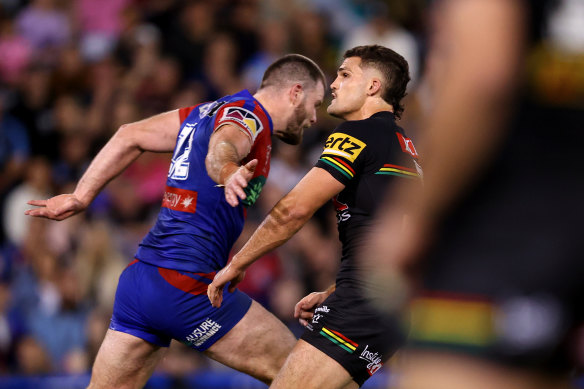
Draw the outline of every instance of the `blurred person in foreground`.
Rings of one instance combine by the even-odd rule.
[[[216,360],[268,383],[272,380],[293,346],[295,338],[285,326],[256,302],[238,290],[226,291],[225,305],[218,310],[210,305],[205,293],[216,271],[226,264],[229,252],[243,226],[246,209],[256,201],[269,172],[272,133],[285,142],[299,144],[304,130],[316,121],[316,109],[324,98],[325,79],[321,70],[312,60],[292,53],[276,61],[267,69],[259,90],[253,96],[246,90],[211,102],[160,114],[147,119],[122,126],[93,160],[72,194],[63,194],[47,200],[33,200],[28,203],[39,207],[28,211],[26,215],[62,220],[84,211],[105,185],[124,170],[145,151],[160,152],[174,151],[158,220],[140,245],[133,261],[120,276],[110,325],[94,363],[90,388],[142,388],[173,338]]]
[[[384,318],[367,305],[357,274],[356,256],[362,248],[363,238],[383,197],[383,192],[398,180],[418,177],[415,149],[412,142],[396,123],[403,109],[400,101],[404,96],[409,77],[408,65],[404,58],[392,50],[381,46],[357,46],[344,54],[344,61],[337,71],[337,77],[331,85],[333,99],[327,110],[329,114],[346,120],[330,135],[316,164],[292,190],[278,202],[242,249],[235,255],[229,265],[218,273],[208,290],[210,301],[217,307],[225,303],[224,286],[230,281],[230,291],[243,279],[246,270],[253,262],[290,239],[325,202],[332,200],[337,212],[339,235],[343,248],[340,268],[335,284],[323,292],[315,292],[300,300],[295,308],[295,315],[306,328],[273,384],[275,388],[355,388],[361,386],[391,356],[404,340],[400,322],[394,317]]]
[[[372,241],[372,247],[362,259],[376,258],[375,266],[382,272],[396,268],[415,290],[411,306],[412,328],[398,388],[414,389],[569,388],[573,371],[580,342],[576,333],[583,323],[582,298],[584,294],[584,241],[581,227],[584,220],[584,92],[584,84],[579,83],[579,93],[568,95],[570,74],[578,80],[582,73],[573,71],[575,62],[570,60],[554,64],[555,74],[550,78],[551,60],[560,50],[544,38],[546,18],[552,10],[552,2],[508,0],[447,0],[437,3],[434,39],[430,56],[436,61],[433,109],[426,121],[425,134],[420,144],[424,157],[424,190],[417,192],[403,190],[398,201],[388,202]],[[396,305],[395,296],[386,289],[380,299],[386,307]],[[412,217],[402,229],[398,218],[406,209]],[[554,93],[554,85],[562,87],[563,93]],[[395,282],[397,278],[388,276],[384,283]]]

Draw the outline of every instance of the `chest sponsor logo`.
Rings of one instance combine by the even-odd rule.
[[[341,156],[353,163],[366,146],[366,144],[358,139],[343,133],[335,133],[330,135],[325,144],[323,154],[331,154]]]
[[[418,154],[411,139],[404,136],[400,133],[396,132],[397,137],[403,152],[410,154],[413,157],[417,159],[418,158]]]
[[[367,366],[367,370],[370,376],[379,370],[383,364],[382,359],[378,352],[373,352],[369,350],[368,345],[366,345],[365,348],[360,355],[359,358],[368,362]]]
[[[178,211],[186,212],[191,213],[195,213],[196,209],[197,199],[198,192],[194,191],[166,186],[165,192],[163,196],[162,207]]]
[[[198,347],[205,343],[205,342],[220,330],[222,326],[218,323],[208,318],[196,328],[185,339],[185,343],[188,345]]]
[[[234,122],[238,124],[248,131],[253,140],[255,139],[259,133],[263,130],[263,126],[261,121],[257,115],[250,111],[244,108],[240,107],[226,107],[224,111],[219,123],[226,121],[230,121]]]

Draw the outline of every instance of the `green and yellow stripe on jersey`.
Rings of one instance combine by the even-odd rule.
[[[331,166],[337,170],[345,176],[350,179],[354,177],[355,172],[353,168],[346,162],[345,162],[339,158],[325,155],[323,154],[319,160]]]
[[[358,346],[358,344],[351,340],[346,337],[337,331],[332,330],[325,328],[327,327],[322,327],[320,334],[332,342],[336,344],[350,353],[354,352]]]
[[[419,175],[415,169],[405,167],[397,165],[389,164],[384,164],[382,168],[374,174],[392,175],[409,178],[419,178]]]

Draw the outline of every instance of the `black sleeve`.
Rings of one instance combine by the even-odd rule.
[[[349,122],[345,122],[338,126],[332,134],[328,138],[325,144],[321,156],[314,166],[324,169],[340,182],[346,185],[362,170],[367,153],[367,143],[362,138],[362,134]]]

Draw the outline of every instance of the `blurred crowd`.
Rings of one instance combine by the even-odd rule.
[[[423,32],[424,0],[285,0],[0,0],[0,375],[15,374],[26,375],[88,372],[108,325],[119,274],[132,259],[138,244],[152,225],[159,210],[170,159],[168,154],[145,154],[98,196],[87,212],[60,223],[23,216],[28,201],[71,192],[90,160],[121,125],[165,111],[212,100],[245,88],[254,93],[267,66],[281,55],[293,52],[307,55],[320,65],[332,82],[344,50],[357,45],[378,43],[393,48],[409,61],[413,80],[402,126],[416,133],[416,112],[424,107],[423,88],[417,88],[424,49]],[[274,312],[297,334],[302,330],[292,316],[294,304],[308,292],[324,289],[333,283],[341,252],[332,207],[325,206],[295,238],[251,267],[240,288]],[[304,143],[298,148],[275,141],[270,176],[258,203],[248,214],[247,224],[234,250],[242,245],[275,202],[291,189],[313,165],[329,132],[339,123],[321,110],[317,125],[305,132]],[[202,368],[220,368],[186,347],[174,342],[159,371],[178,376]]]

